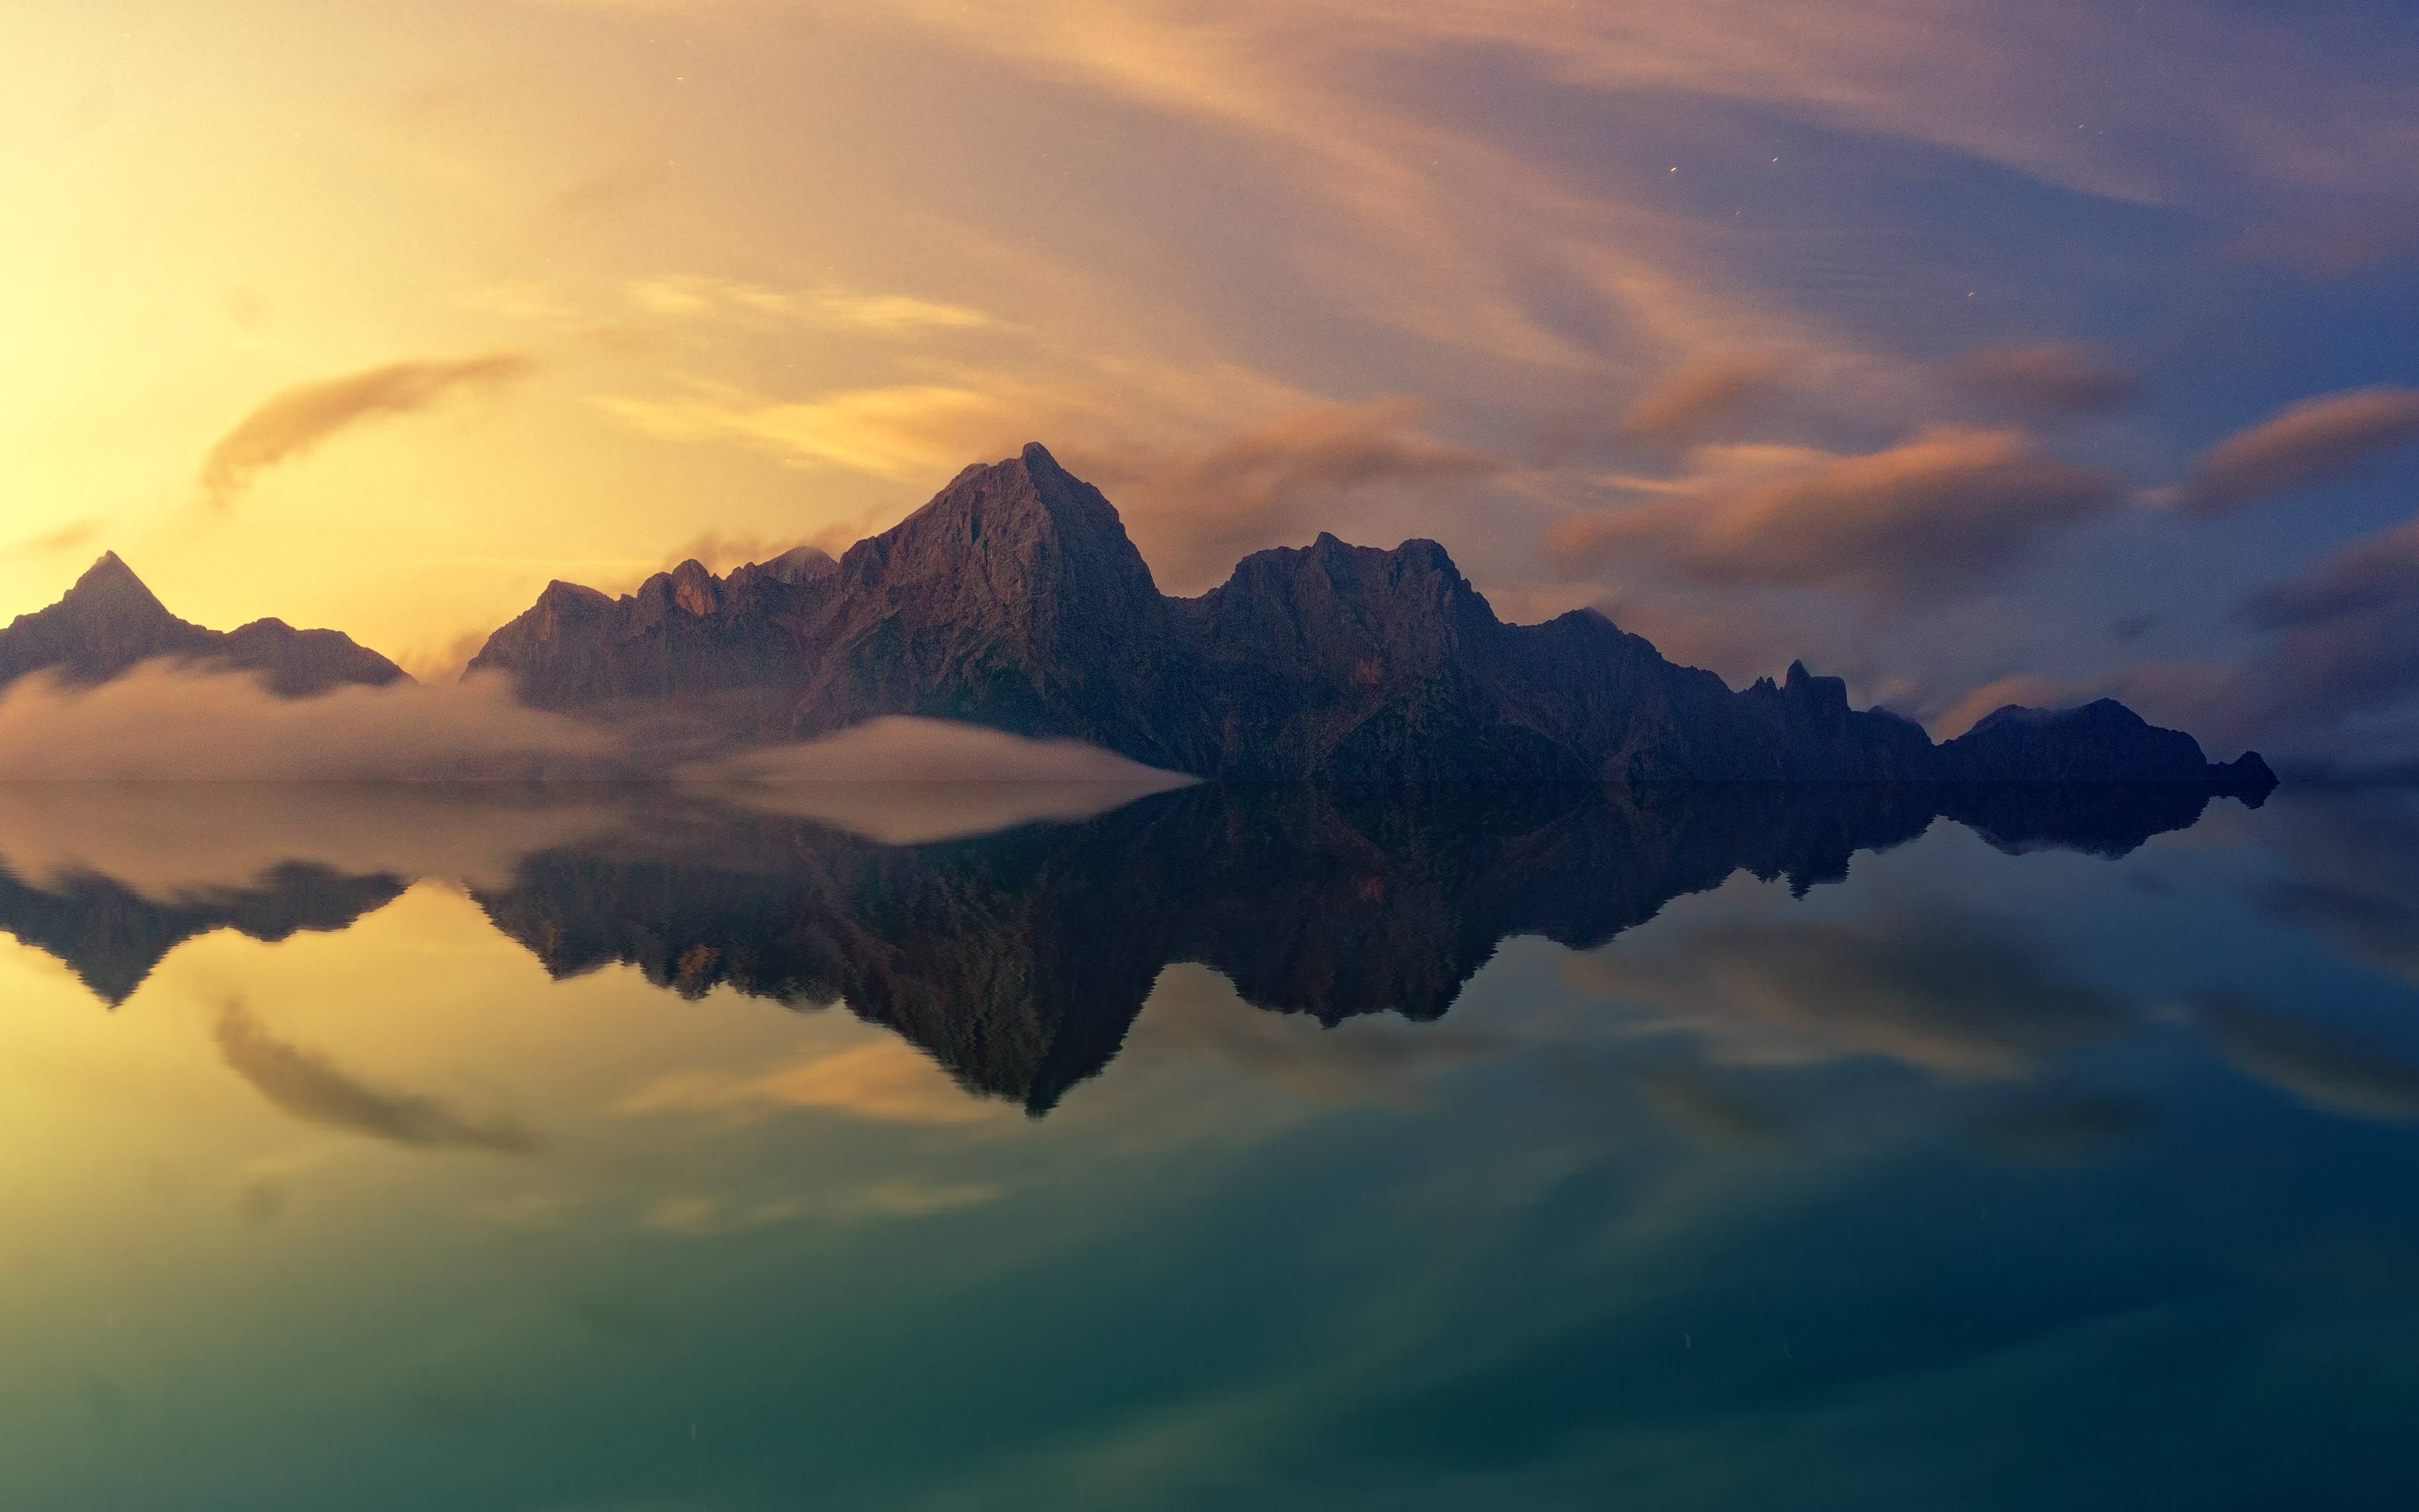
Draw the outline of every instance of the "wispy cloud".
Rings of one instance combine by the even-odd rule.
[[[532,775],[551,771],[602,772],[621,749],[617,737],[601,729],[518,704],[506,678],[479,676],[455,685],[350,686],[310,698],[281,698],[244,673],[190,671],[154,661],[89,689],[60,685],[46,672],[21,679],[0,694],[0,779],[18,780],[202,779],[233,781],[415,779]]]
[[[785,455],[896,480],[925,478],[946,468],[965,451],[962,437],[988,432],[1005,434],[1014,412],[998,398],[966,388],[930,383],[839,392],[808,401],[771,402],[722,390],[653,400],[608,396],[597,402],[609,412],[648,434],[677,440],[739,440]]]
[[[2048,1055],[2107,1037],[2123,1024],[2122,1006],[2095,988],[2065,979],[2042,952],[1977,918],[1937,908],[1872,925],[1842,927],[1740,919],[1713,922],[1671,938],[1659,949],[1634,943],[1573,959],[1569,970],[1578,985],[1643,1005],[1708,1036],[1729,1059],[1745,1062],[1787,1061],[1851,1055],[1882,1056],[1952,1077],[2001,1077],[2024,1074]]]
[[[1416,498],[1505,471],[1502,461],[1425,431],[1425,403],[1405,394],[1352,405],[1323,402],[1250,372],[1211,364],[1140,363],[1045,348],[1031,366],[947,368],[945,381],[833,391],[801,401],[782,402],[720,386],[698,385],[673,396],[600,398],[605,410],[650,435],[682,441],[737,441],[798,462],[835,467],[908,485],[941,482],[973,459],[1006,455],[1037,439],[1111,495],[1164,588],[1194,593],[1222,579],[1239,555],[1338,525],[1335,511],[1355,501]],[[833,548],[845,544],[827,532],[817,543]]]
[[[278,1107],[300,1120],[406,1146],[525,1155],[539,1148],[535,1135],[509,1120],[464,1115],[427,1096],[378,1088],[352,1075],[318,1055],[276,1039],[239,1003],[227,1004],[215,1030],[218,1045],[226,1065]]]
[[[624,291],[632,305],[648,314],[675,317],[732,316],[781,319],[817,327],[894,332],[922,330],[978,330],[1001,325],[992,315],[973,307],[905,295],[878,293],[838,286],[785,290],[738,281],[683,275],[672,275],[630,283]]]
[[[1968,388],[2040,409],[2080,414],[2095,413],[2117,408],[2131,400],[2140,389],[2138,379],[2086,343],[2054,342],[2034,345],[1995,347],[1972,353],[1956,364],[1956,376]]]
[[[458,392],[494,387],[524,377],[534,365],[532,358],[516,353],[495,353],[463,360],[404,362],[287,387],[264,401],[209,449],[199,478],[207,501],[223,509],[264,471],[309,452],[346,430],[372,420],[420,411]]]
[[[2419,722],[2411,719],[2407,701],[2419,692],[2419,660],[2409,648],[2419,644],[2419,518],[2362,537],[2297,573],[2246,594],[2234,614],[2240,625],[2267,634],[2265,641],[2227,662],[2149,663],[2083,676],[2020,673],[1995,679],[1947,703],[1927,720],[1936,735],[1952,735],[2003,702],[2070,704],[2103,696],[2118,697],[2156,720],[2190,730],[2215,751],[2252,747],[2288,770],[2400,774],[2419,767]]]
[[[885,843],[913,844],[986,833],[1027,824],[1085,819],[1146,795],[1187,785],[1194,779],[1148,767],[1097,747],[1067,739],[1032,739],[950,721],[891,716],[871,720],[821,740],[720,759],[686,768],[685,779],[734,802],[771,812],[811,818]]]
[[[1695,471],[1674,493],[1626,508],[1570,517],[1552,529],[1548,545],[1566,563],[1586,569],[1631,553],[1654,559],[1687,579],[1720,587],[1826,587],[1895,599],[1921,598],[2005,580],[2011,566],[2056,534],[2113,507],[2119,496],[2115,481],[2101,472],[2037,453],[2017,431],[1939,427],[1882,452],[1847,456],[1787,448],[1705,448],[1693,455]]]
[[[2031,707],[2065,707],[2079,704],[2102,695],[2103,688],[2035,673],[2017,673],[1992,680],[1957,697],[1944,711],[1924,721],[1934,739],[1949,740],[1965,733],[1986,716],[2009,704]]]
[[[2419,1121],[2419,1065],[2368,1039],[2300,1015],[2278,1011],[2233,995],[2205,997],[2197,1006],[2200,1024],[2219,1051],[2239,1069],[2325,1111],[2369,1119],[2397,1122]]]
[[[881,1122],[953,1125],[1011,1116],[1009,1104],[974,1096],[956,1086],[929,1057],[886,1034],[855,1046],[808,1057],[768,1072],[736,1074],[700,1071],[667,1073],[638,1088],[618,1104],[617,1111],[627,1116],[703,1115],[755,1117],[777,1110],[819,1110]]]
[[[279,871],[299,866],[340,876],[428,877],[473,887],[503,887],[528,855],[609,833],[628,817],[619,796],[581,783],[577,791],[533,794],[520,785],[319,781],[221,783],[202,801],[180,782],[0,782],[0,865],[29,887],[62,891],[81,876],[100,876],[162,903],[220,897],[270,885]]]
[[[2353,542],[2312,567],[2253,594],[2245,608],[2254,623],[2275,628],[2321,625],[2419,604],[2419,517]]]
[[[2199,457],[2185,484],[2171,495],[2172,501],[2192,514],[2208,516],[2223,514],[2347,473],[2363,462],[2419,438],[2419,388],[2374,387],[2318,396],[2294,404],[2269,419],[2225,440]]]
[[[1780,369],[1778,360],[1767,356],[1708,359],[1684,367],[1656,381],[1622,419],[1617,431],[1626,438],[1663,446],[1677,446],[1695,440],[1711,424],[1738,413],[1772,385]]]
[[[0,558],[27,557],[53,557],[87,547],[99,536],[101,527],[100,520],[80,519],[42,533],[22,539],[0,548]]]
[[[1332,520],[1349,495],[1380,492],[1402,496],[1475,481],[1504,471],[1504,463],[1479,451],[1439,440],[1418,427],[1426,407],[1413,398],[1397,398],[1363,405],[1311,404],[1196,441],[1080,441],[1067,449],[1071,462],[1107,488],[1134,517],[1137,539],[1147,546],[1155,571],[1179,590],[1223,578],[1238,558],[1251,550],[1308,534],[1312,520]]]
[[[2223,714],[2229,724],[2307,747],[2349,721],[2392,708],[2419,688],[2419,517],[2355,541],[2304,571],[2251,594],[2242,609],[2247,622],[2273,632],[2273,640],[2228,680]],[[2341,756],[2375,763],[2419,763],[2419,747],[2392,748],[2377,741],[2340,740]]]

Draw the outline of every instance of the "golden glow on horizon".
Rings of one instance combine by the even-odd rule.
[[[2391,92],[2332,90],[2324,121],[2238,109],[2275,86],[2221,17],[1974,20],[1903,0],[1790,8],[1242,0],[1211,15],[1171,0],[1029,0],[983,8],[905,0],[807,8],[772,0],[452,0],[383,9],[234,0],[218,7],[20,8],[0,25],[16,85],[0,102],[0,617],[47,604],[100,548],[118,549],[179,614],[223,628],[260,615],[342,628],[421,671],[442,671],[555,576],[621,587],[713,535],[727,545],[840,544],[900,517],[963,466],[1041,439],[1110,489],[1166,586],[1197,592],[1240,552],[1331,528],[1381,542],[1436,534],[1511,613],[1533,618],[1620,591],[1548,549],[1554,523],[1671,487],[1641,470],[1540,462],[1537,438],[1577,412],[1625,413],[1670,374],[1784,374],[1795,407],[1749,442],[1839,455],[1872,453],[1936,420],[1937,366],[1884,318],[1901,306],[1954,347],[2005,338],[1961,270],[1890,287],[1889,269],[1833,267],[1828,221],[1797,241],[1766,216],[1795,175],[1850,175],[1850,148],[1950,156],[2082,202],[2170,206],[2196,172],[2262,189],[2376,181],[2401,160]],[[205,460],[269,400],[314,384],[338,398],[304,444],[251,448],[254,467],[214,510]],[[2143,74],[2164,147],[2074,123],[2106,116],[2065,61],[2080,49],[2163,62]],[[1563,143],[1560,103],[1584,104],[1592,134]],[[1837,135],[1782,153],[1774,121]]]

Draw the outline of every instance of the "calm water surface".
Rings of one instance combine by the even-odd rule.
[[[1186,791],[1076,820],[1083,795],[973,792],[786,795],[55,787],[0,793],[0,1505],[21,1508],[1560,1507],[2409,1507],[2419,1467],[2419,795],[2288,787],[2258,810],[2122,794]]]

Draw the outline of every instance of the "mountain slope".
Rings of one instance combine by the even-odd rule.
[[[406,677],[393,662],[333,630],[297,630],[279,620],[263,618],[228,632],[208,629],[174,616],[116,553],[105,553],[55,604],[19,618],[0,632],[0,687],[36,671],[50,671],[69,684],[90,685],[107,681],[146,660],[166,656],[205,670],[262,673],[275,693],[298,697],[349,684],[382,686]]]
[[[698,705],[739,736],[785,739],[813,736],[887,713],[953,717],[1030,735],[1076,737],[1160,766],[1207,777],[1247,779],[2184,780],[2262,796],[2274,780],[2257,758],[2211,766],[2189,735],[2155,730],[2119,705],[1996,716],[1945,748],[1888,711],[1851,709],[1842,681],[1792,669],[1735,692],[1712,672],[1677,666],[1594,610],[1531,626],[1503,624],[1436,542],[1411,541],[1388,551],[1348,545],[1332,536],[1244,558],[1225,583],[1190,601],[1162,596],[1109,501],[1034,444],[1013,459],[970,468],[901,524],[794,575],[747,566],[722,579],[692,562],[618,600],[561,582],[490,640],[471,666],[512,671],[529,702],[567,710],[640,699]]]

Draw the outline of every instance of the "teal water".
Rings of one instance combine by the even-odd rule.
[[[1635,1507],[1711,1509],[2407,1507],[2419,1474],[2419,794],[2287,787],[2258,810],[2085,795],[1940,817],[1892,795],[1167,795],[1071,823],[881,825],[816,803],[747,813],[629,795],[17,792],[0,807],[0,1505],[13,1508]]]

